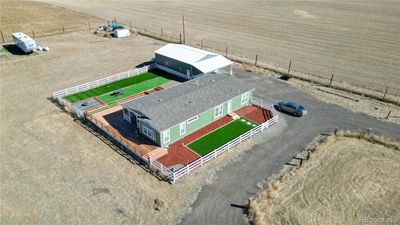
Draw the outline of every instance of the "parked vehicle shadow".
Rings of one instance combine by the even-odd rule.
[[[27,55],[27,54],[14,44],[6,44],[1,46],[8,51],[10,53],[14,55]]]

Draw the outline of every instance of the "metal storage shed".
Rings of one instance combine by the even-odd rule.
[[[220,70],[227,70],[232,75],[232,68],[233,62],[218,54],[200,49],[194,48],[189,46],[178,44],[172,44],[170,43],[160,48],[155,51],[155,59],[156,67],[160,69],[184,78],[187,79],[192,79],[199,76],[212,73],[221,72]]]

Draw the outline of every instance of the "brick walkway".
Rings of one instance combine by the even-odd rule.
[[[267,120],[272,118],[272,112],[268,110],[252,105],[248,106],[246,106],[234,112],[237,114],[242,117],[244,117],[253,121],[259,124],[266,122]]]
[[[169,167],[180,164],[182,165],[186,165],[194,161],[200,157],[198,155],[184,146],[185,145],[216,129],[232,121],[232,118],[228,116],[224,116],[216,121],[198,130],[178,141],[170,145],[168,149],[168,154],[156,160],[165,166]]]

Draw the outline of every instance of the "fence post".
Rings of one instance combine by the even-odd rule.
[[[5,43],[5,41],[2,31],[0,31],[1,36],[2,38],[2,42]]]
[[[382,99],[383,101],[385,98],[389,87],[387,86]]]
[[[288,70],[287,74],[289,75],[291,68],[292,60],[290,60],[288,68]]]
[[[225,54],[226,59],[228,55],[228,47],[226,47]]]
[[[334,75],[333,72],[332,74],[329,85],[331,87]]]
[[[161,38],[163,35],[163,28],[161,26]]]
[[[179,41],[181,45],[182,42],[182,36],[180,32],[179,37]]]
[[[65,31],[65,29],[63,25],[62,28],[63,34]]]
[[[203,40],[201,40],[201,49],[203,49]]]
[[[255,65],[257,65],[258,58],[258,54],[256,54],[255,61]]]
[[[391,113],[391,111],[389,111],[385,119],[388,119]]]
[[[300,158],[299,168],[300,167],[302,167],[303,162],[303,158]]]
[[[35,34],[33,30],[32,31],[32,37],[35,38]]]
[[[334,134],[335,136],[337,134],[338,128],[339,127],[335,127]]]

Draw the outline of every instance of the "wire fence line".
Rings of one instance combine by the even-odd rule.
[[[318,74],[314,72],[307,72],[296,69],[297,62],[289,59],[286,65],[277,66],[265,61],[267,60],[263,55],[258,53],[246,54],[244,56],[233,48],[226,46],[219,46],[211,40],[197,39],[183,41],[183,34],[181,33],[166,32],[162,27],[159,32],[142,27],[141,28],[135,27],[130,23],[132,30],[141,35],[167,42],[180,43],[203,49],[213,51],[225,56],[235,62],[260,68],[272,71],[283,76],[283,79],[287,79],[294,78],[324,86],[364,96],[394,104],[400,106],[400,88],[390,87],[386,85],[380,84],[372,86],[364,86],[358,83],[342,80],[335,75],[335,71],[329,71],[325,72],[330,76]]]
[[[299,63],[288,59],[288,65],[277,66],[265,61],[268,59],[260,53],[252,53],[243,55],[234,48],[227,46],[219,46],[211,40],[186,39],[184,32],[169,31],[162,27],[157,29],[145,27],[139,27],[135,24],[131,22],[127,24],[122,23],[115,18],[110,22],[121,24],[130,29],[132,33],[141,35],[163,41],[175,43],[182,43],[214,51],[224,55],[235,62],[247,64],[266,69],[285,76],[291,77],[329,87],[357,94],[398,105],[400,105],[400,88],[379,84],[373,86],[367,87],[357,83],[341,80],[333,75],[336,71],[327,71],[330,75],[323,75],[310,72],[300,71],[294,67]],[[94,30],[98,26],[109,24],[110,20],[103,23],[87,21],[87,23],[71,25],[66,25],[60,24],[46,30],[25,30],[24,33],[33,37],[41,37],[73,32],[80,31]],[[5,33],[0,30],[0,40],[4,43],[12,41],[11,33]]]
[[[46,27],[45,29],[30,29],[18,30],[18,32],[22,32],[32,37],[33,38],[44,37],[63,34],[66,33],[71,33],[81,31],[88,31],[94,29],[99,26],[103,24],[96,22],[88,21],[87,23],[68,25],[64,24],[54,25],[50,27]],[[0,39],[1,43],[6,43],[11,42],[13,41],[12,36],[12,32],[1,30],[0,31]]]

